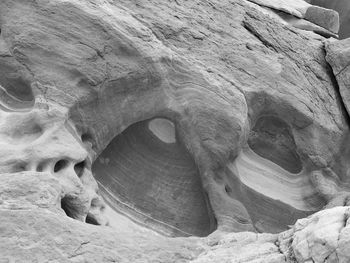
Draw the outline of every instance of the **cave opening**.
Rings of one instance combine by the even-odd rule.
[[[209,203],[208,197],[203,189],[197,167],[192,157],[177,139],[175,125],[169,120],[161,118],[156,118],[134,123],[120,134],[115,137],[97,159],[92,166],[93,173],[99,184],[102,196],[113,209],[126,215],[137,222],[164,234],[171,236],[207,236],[216,229],[215,219]]]

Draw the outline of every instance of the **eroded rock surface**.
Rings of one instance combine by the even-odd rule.
[[[350,60],[350,39],[346,39],[339,41],[330,41],[326,42],[326,50],[327,54],[326,58],[331,66],[339,86],[339,90],[343,101],[348,113],[350,112],[350,90],[349,86],[350,82],[349,68]]]
[[[349,218],[350,207],[339,207],[322,211],[308,218],[299,220],[291,230],[277,235],[247,232],[224,234],[217,233],[206,238],[167,238],[149,230],[139,228],[132,228],[122,222],[114,229],[103,226],[94,226],[77,221],[63,215],[64,211],[60,209],[59,202],[64,191],[54,176],[49,173],[24,172],[20,173],[2,174],[2,180],[0,184],[2,199],[0,206],[1,223],[0,248],[2,261],[37,262],[184,262],[252,262],[305,262],[309,259],[319,263],[323,259],[328,258],[329,262],[348,262],[349,258],[348,250],[350,229]],[[310,248],[311,243],[315,245]]]
[[[110,262],[310,262],[347,262],[349,254],[345,247],[349,244],[347,220],[350,188],[348,143],[349,139],[348,118],[331,69],[326,61],[323,38],[311,32],[301,31],[269,16],[260,7],[245,1],[232,0],[222,1],[137,1],[41,0],[35,1],[5,0],[0,2],[0,66],[1,104],[0,118],[0,182],[1,204],[0,259],[5,261]],[[330,236],[325,235],[324,226],[329,226]]]

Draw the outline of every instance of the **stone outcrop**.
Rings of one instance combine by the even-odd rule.
[[[217,233],[205,238],[167,238],[157,234],[152,231],[131,226],[130,222],[118,221],[119,225],[115,229],[104,226],[92,226],[64,216],[64,211],[60,209],[59,203],[64,191],[54,176],[49,173],[22,172],[20,173],[2,174],[0,188],[2,195],[0,205],[1,224],[0,247],[2,261],[37,262],[189,262],[199,263],[204,262],[277,262],[323,262],[348,262],[350,258],[348,251],[350,230],[350,207],[339,207],[322,211],[308,218],[299,220],[292,229],[280,234],[259,234],[250,232],[234,233]]]
[[[340,25],[339,34],[340,39],[344,39],[350,37],[350,2],[346,0],[331,0],[333,1],[325,0],[309,0],[308,2],[314,5],[320,6],[325,8],[332,9],[338,12],[339,14]]]
[[[337,12],[331,9],[328,9],[316,6],[310,4],[306,1],[302,0],[248,0],[258,4],[264,6],[287,13],[300,19],[304,19],[325,29],[335,34],[337,34],[339,30],[339,16]]]
[[[326,61],[323,37],[291,26],[271,17],[261,6],[240,0],[210,1],[171,1],[39,0],[35,1],[5,0],[0,2],[0,177],[0,218],[0,260],[39,262],[285,262],[347,262],[349,254],[346,248],[350,241],[348,227],[350,179],[348,117],[334,77],[340,78],[330,50],[343,42],[328,42]],[[306,19],[308,10],[320,10],[304,2],[306,8],[300,16]]]
[[[330,41],[326,42],[326,50],[327,54],[326,58],[328,62],[331,66],[339,86],[339,90],[343,101],[348,113],[350,112],[350,90],[349,86],[350,82],[350,77],[349,73],[350,71],[349,67],[350,61],[350,40],[348,39],[338,41]]]

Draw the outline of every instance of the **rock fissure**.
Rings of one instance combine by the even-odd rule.
[[[271,50],[276,51],[274,46],[260,34],[255,30],[254,26],[253,26],[250,24],[248,19],[247,19],[243,21],[243,25],[245,29],[255,37],[267,48]],[[249,19],[251,19],[251,17],[249,15],[249,13],[246,14],[249,16]]]

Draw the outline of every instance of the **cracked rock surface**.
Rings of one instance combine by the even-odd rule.
[[[349,262],[350,230],[349,216],[350,180],[348,66],[347,40],[327,40],[313,27],[306,31],[282,21],[260,6],[242,0],[175,1],[153,0],[148,1],[104,0],[1,0],[0,6],[0,262],[317,262]],[[299,18],[321,21],[322,15],[337,16],[334,12],[318,9],[301,0],[296,2],[283,1],[283,5],[301,12]],[[317,24],[336,34],[336,25]],[[325,11],[319,17],[315,10]]]

